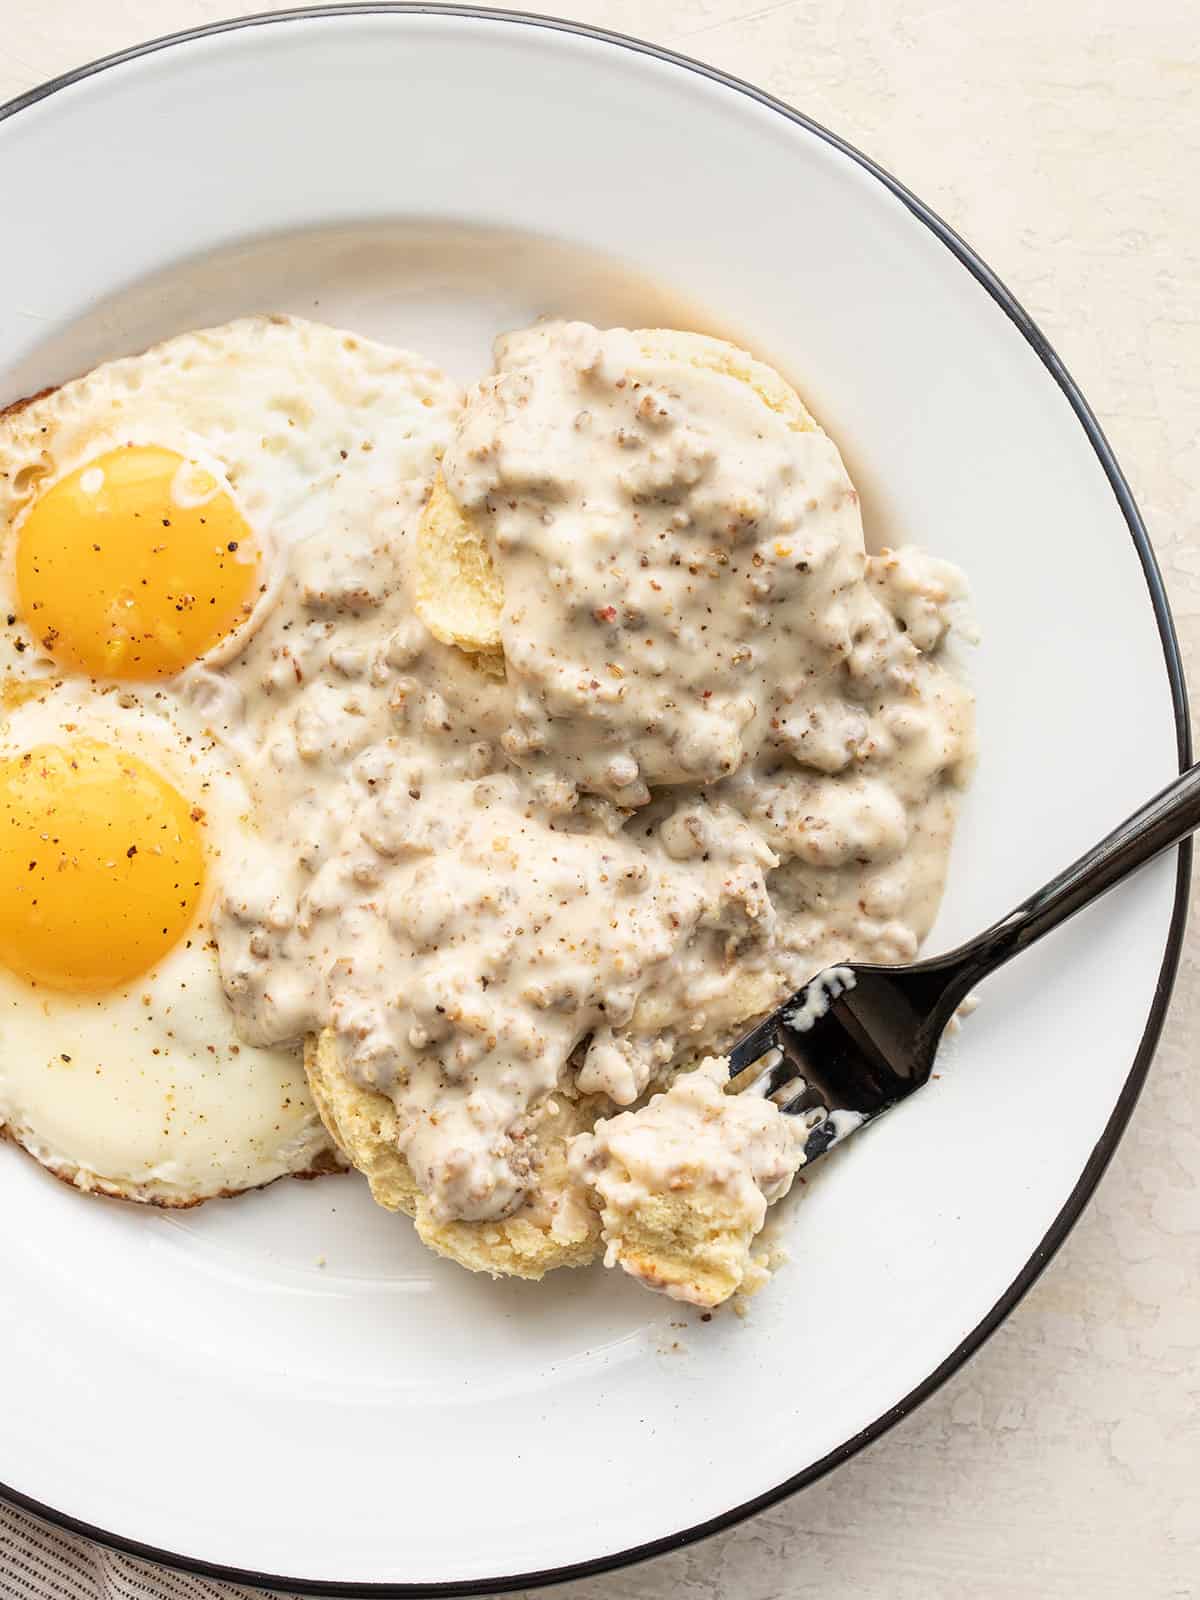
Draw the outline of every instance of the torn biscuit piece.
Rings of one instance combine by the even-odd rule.
[[[711,1056],[640,1109],[598,1122],[590,1134],[580,1134],[571,1143],[570,1169],[591,1190],[601,1215],[606,1266],[618,1266],[647,1286],[699,1307],[716,1307],[736,1293],[753,1294],[769,1277],[764,1254],[755,1253],[754,1242],[764,1224],[768,1205],[785,1196],[804,1158],[804,1126],[754,1093],[727,1094],[728,1060]]]

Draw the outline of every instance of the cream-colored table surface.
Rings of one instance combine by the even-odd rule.
[[[849,138],[902,178],[973,243],[1039,321],[1096,409],[1140,501],[1167,579],[1193,683],[1200,653],[1200,13],[1195,0],[559,0],[566,15],[659,41],[757,82]],[[1200,1065],[1193,1042],[1200,1027],[1200,922],[1192,928],[1164,1041],[1131,1129],[1088,1212],[1046,1275],[984,1351],[915,1416],[806,1494],[720,1538],[652,1564],[551,1592],[575,1600],[1058,1600],[1180,1600],[1200,1596]],[[238,0],[0,0],[0,101],[65,69],[139,39],[230,15]],[[16,1581],[0,1552],[0,1595]]]

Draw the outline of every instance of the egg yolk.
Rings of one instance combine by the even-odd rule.
[[[140,760],[102,742],[83,739],[62,745],[44,745],[0,762],[0,963],[27,980],[60,990],[93,991],[113,988],[149,969],[175,945],[193,920],[205,881],[205,855],[195,810],[173,786]]]
[[[207,470],[172,451],[154,446],[126,446],[102,455],[47,488],[30,507],[19,528],[16,546],[16,582],[24,620],[53,660],[94,677],[146,680],[168,677],[198,659],[246,619],[258,592],[260,553],[253,534],[228,493]]]

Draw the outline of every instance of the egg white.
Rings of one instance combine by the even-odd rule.
[[[298,1051],[250,1047],[238,1040],[221,985],[206,918],[220,885],[225,856],[247,826],[247,801],[236,770],[182,704],[161,691],[99,691],[86,684],[68,682],[14,709],[0,737],[0,758],[85,733],[142,759],[202,811],[209,871],[199,912],[188,932],[155,968],[123,987],[97,994],[72,994],[35,986],[0,967],[0,1121],[6,1132],[52,1171],[85,1189],[138,1200],[181,1205],[271,1182],[282,1175],[333,1165],[330,1148],[309,1095]]]

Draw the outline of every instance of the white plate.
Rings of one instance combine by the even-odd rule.
[[[8,222],[0,269],[0,358],[6,399],[168,333],[254,309],[291,309],[416,345],[466,378],[484,368],[490,332],[550,309],[607,320],[664,321],[677,294],[785,366],[848,454],[874,540],[912,538],[962,563],[973,578],[985,640],[975,665],[983,748],[933,949],[997,916],[1174,773],[1188,741],[1179,662],[1157,572],[1133,503],[1092,417],[1044,341],[984,266],[910,195],[835,139],[754,90],[643,45],[531,19],[358,7],[211,29],[127,53],[25,97],[0,122],[0,186]],[[574,1575],[726,1525],[841,1460],[928,1394],[998,1323],[1062,1239],[1110,1155],[1148,1065],[1177,957],[1188,863],[1164,860],[993,982],[939,1083],[827,1163],[785,1218],[793,1259],[743,1323],[726,1314],[707,1324],[599,1269],[539,1286],[489,1284],[432,1259],[349,1178],[290,1185],[176,1218],[77,1197],[11,1150],[0,1150],[0,1364],[7,1375],[0,1476],[11,1497],[127,1549],[277,1587],[494,1588]]]

